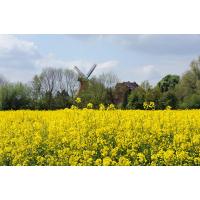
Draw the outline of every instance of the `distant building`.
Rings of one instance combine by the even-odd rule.
[[[127,100],[128,96],[131,92],[132,91],[139,86],[136,82],[128,82],[130,81],[127,82],[117,83],[115,87],[114,96],[114,103],[119,105],[120,103],[123,108],[124,104],[127,104]]]

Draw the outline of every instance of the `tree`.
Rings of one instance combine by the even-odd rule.
[[[198,94],[192,94],[192,95],[185,97],[183,101],[181,103],[180,101],[179,107],[182,109],[199,109],[200,107],[200,95]]]
[[[66,90],[62,90],[61,92],[59,91],[58,90],[54,98],[54,103],[53,108],[56,109],[60,109],[67,108],[71,107],[72,103],[72,99],[71,98],[67,92]]]
[[[2,110],[6,110],[15,109],[13,110],[22,109],[30,109],[31,107],[31,93],[30,89],[27,85],[20,83],[13,84],[9,83],[5,84],[0,87],[0,106]]]
[[[37,75],[36,74],[33,78],[33,79],[31,83],[31,89],[32,105],[32,109],[40,109],[42,108],[41,104],[42,98],[42,87],[41,78]]]
[[[78,81],[78,77],[76,73],[72,70],[68,69],[65,69],[64,72],[63,77],[64,75],[64,85],[65,85],[64,87],[65,89],[72,98],[73,99],[75,95],[79,85]]]
[[[108,88],[105,88],[105,86],[95,78],[92,78],[88,83],[88,87],[83,91],[81,92],[80,96],[82,100],[82,106],[85,107],[89,102],[93,104],[95,106],[93,107],[98,107],[98,105],[102,103],[105,104],[112,103],[109,100],[109,93]]]
[[[98,76],[100,77],[97,78],[99,82],[103,84],[106,88],[111,88],[115,87],[115,86],[119,81],[119,79],[116,74],[115,74],[111,72],[107,73],[104,73]]]
[[[107,99],[105,103],[114,103],[114,92],[116,84],[119,83],[119,79],[116,74],[115,74],[111,72],[107,72],[109,73],[104,73],[99,75],[97,79],[97,81],[104,85],[104,86],[106,90],[107,96],[106,94],[106,99]],[[123,104],[127,104],[127,102],[123,102],[122,108],[125,105]]]
[[[176,89],[177,97],[179,101],[180,108],[198,108],[198,105],[200,102],[198,103],[199,98],[198,96],[200,93],[200,56],[197,60],[193,60],[190,65],[190,69],[186,72],[185,72],[180,81],[180,83],[177,87]]]
[[[64,73],[63,69],[55,69],[56,77],[56,89],[55,87],[56,92],[59,91],[61,92],[65,90],[64,79]]]
[[[158,82],[157,86],[160,88],[161,92],[166,92],[170,90],[170,89],[174,89],[175,87],[179,82],[180,77],[176,75],[169,75],[171,74],[168,75],[163,78],[162,79],[162,80]]]
[[[53,95],[56,94],[56,89],[58,81],[58,78],[59,70],[52,68],[44,68],[40,76],[41,84],[41,89],[43,92],[43,94],[47,107],[45,108],[50,109],[52,108],[53,99]]]
[[[160,109],[164,109],[168,106],[169,106],[174,109],[177,108],[178,104],[178,100],[174,91],[172,90],[170,90],[166,92],[161,95],[159,102],[159,107]]]
[[[152,87],[149,82],[148,80],[144,81],[140,84],[140,87],[144,89],[146,92],[151,90],[152,88]]]
[[[140,87],[138,87],[134,89],[131,93],[128,98],[128,103],[127,108],[130,109],[143,109],[143,104],[146,98],[145,94],[146,96],[146,94],[144,89]]]

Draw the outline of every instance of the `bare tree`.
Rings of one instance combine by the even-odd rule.
[[[147,80],[143,81],[140,85],[140,87],[144,89],[146,91],[150,91],[148,90],[152,89],[152,87],[149,82],[150,81]]]
[[[111,88],[115,87],[115,86],[119,81],[119,79],[116,74],[115,74],[111,72],[107,73],[104,73],[100,75],[99,74],[98,80],[107,88]]]
[[[37,75],[36,74],[33,78],[33,79],[30,84],[30,86],[32,89],[32,98],[36,101],[42,97],[41,94],[41,78]]]
[[[41,84],[41,89],[46,97],[47,99],[48,108],[51,108],[53,97],[53,96],[56,92],[58,72],[58,70],[50,67],[48,68],[44,68],[40,76]]]
[[[63,69],[57,69],[56,71],[55,69],[56,77],[56,90],[61,92],[65,90],[65,85],[64,81],[65,83],[64,77],[64,73]]]
[[[52,94],[52,96],[54,91],[55,93],[57,78],[57,69],[52,68],[48,67],[50,68],[44,68],[40,76],[41,82],[41,86],[43,91],[47,93],[47,92]]]
[[[78,77],[76,73],[72,70],[68,69],[65,69],[64,72],[64,81],[66,89],[68,93],[72,98],[74,97],[79,85],[78,81]]]

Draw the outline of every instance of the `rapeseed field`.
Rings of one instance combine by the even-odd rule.
[[[49,111],[30,111],[26,110],[14,111],[0,111],[0,165],[25,166],[117,166],[149,166],[190,165],[200,165],[200,110],[166,110],[162,111],[152,110],[120,110],[66,109],[65,110]]]

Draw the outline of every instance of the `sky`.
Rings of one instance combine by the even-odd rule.
[[[197,59],[200,54],[200,35],[138,35],[134,34],[120,35],[116,34],[110,35],[81,35],[76,34],[70,35],[53,35],[55,34],[43,35],[38,34],[34,35],[0,35],[0,74],[7,78],[11,82],[29,82],[35,74],[41,73],[42,69],[46,67],[63,68],[68,68],[73,69],[74,65],[78,66],[86,74],[94,63],[98,65],[92,75],[98,76],[99,74],[109,72],[115,73],[121,81],[133,81],[140,83],[145,80],[149,80],[150,83],[154,85],[164,76],[168,74],[176,74],[181,75],[188,69],[190,64],[193,59]]]

